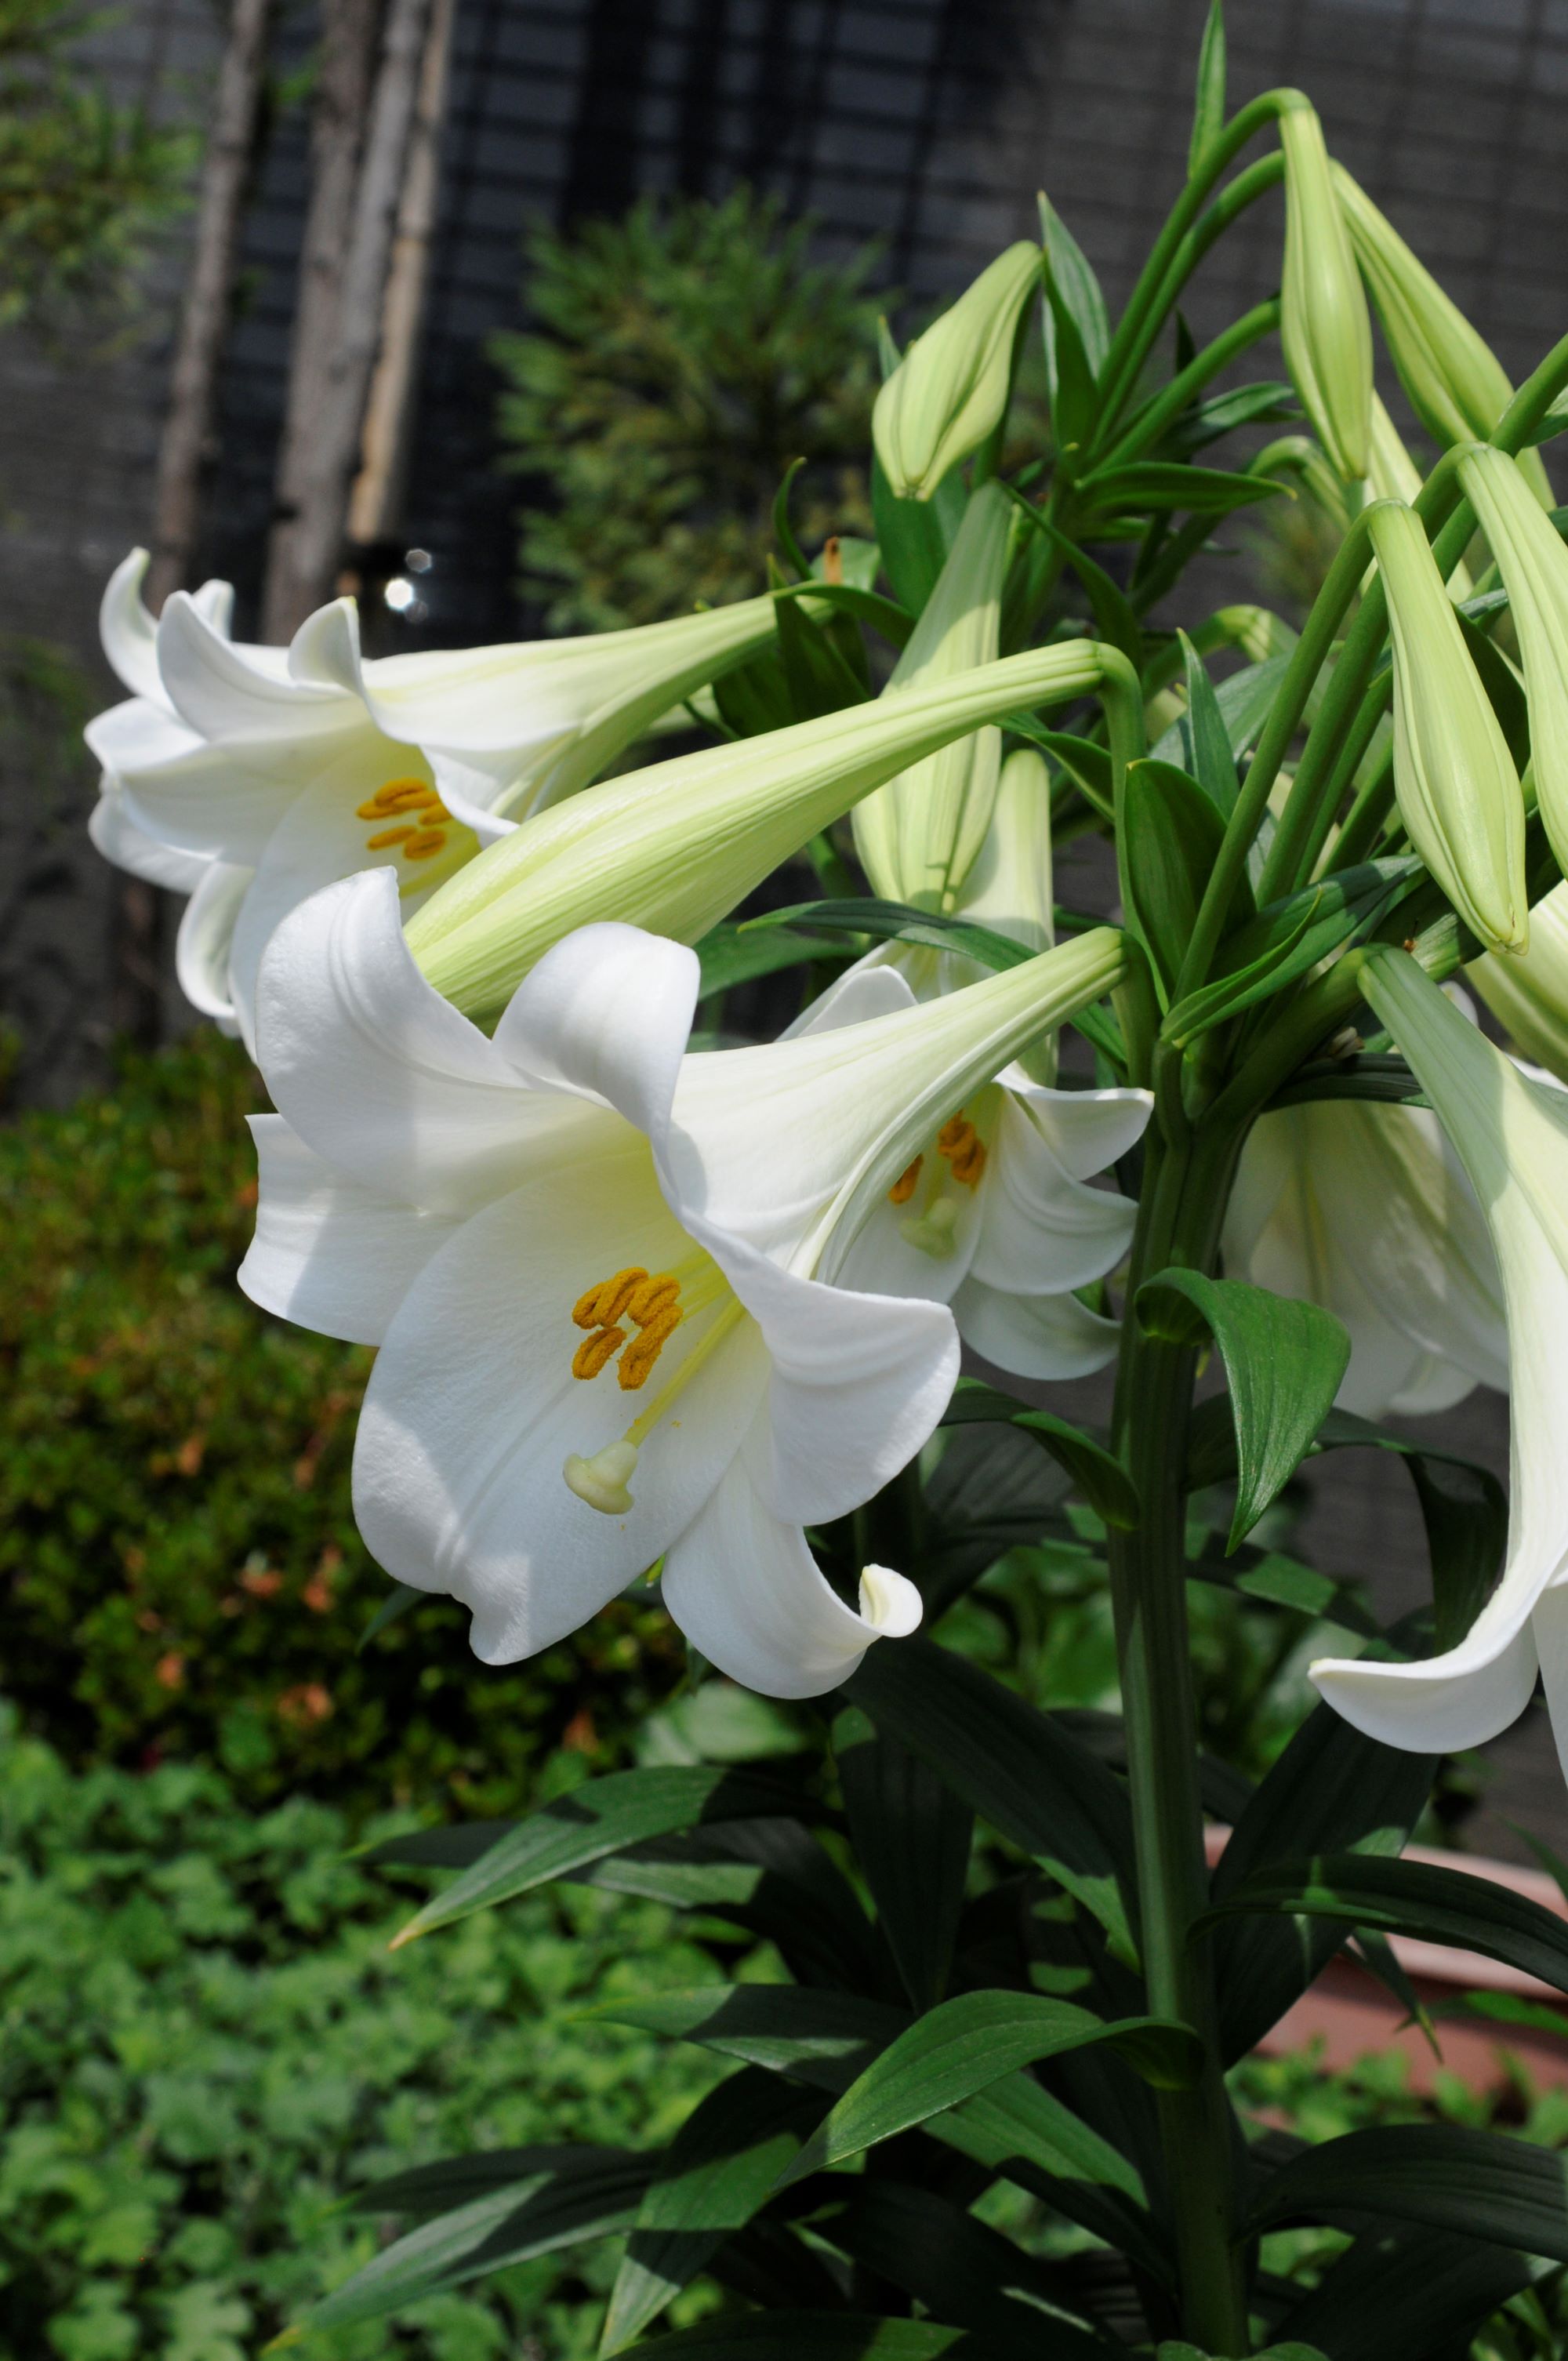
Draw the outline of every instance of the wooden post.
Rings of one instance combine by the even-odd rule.
[[[159,449],[148,593],[155,606],[187,580],[196,544],[202,476],[212,430],[218,366],[228,319],[241,206],[252,159],[265,65],[270,0],[235,0],[203,174],[191,271],[174,359],[168,411]]]
[[[323,379],[314,420],[302,442],[298,512],[290,528],[273,611],[294,624],[333,595],[344,544],[349,487],[359,458],[367,398],[380,336],[388,268],[434,0],[389,0],[382,51],[363,149],[351,234],[343,268],[337,331]]]
[[[273,529],[269,540],[262,608],[261,638],[271,642],[286,642],[310,609],[299,605],[293,579],[293,541],[305,486],[312,444],[321,413],[326,375],[335,345],[345,269],[355,214],[355,197],[381,21],[381,0],[322,0],[323,38],[312,130],[311,192],[302,249],[298,301],[291,339],[290,383],[277,471]]]
[[[349,544],[370,545],[388,539],[395,531],[402,507],[413,421],[419,357],[439,194],[440,148],[455,0],[433,0],[386,285],[378,357],[369,389],[362,440],[362,465],[350,496],[346,529]]]

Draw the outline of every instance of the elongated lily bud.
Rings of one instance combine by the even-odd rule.
[[[1375,303],[1394,367],[1418,419],[1440,446],[1489,436],[1512,398],[1513,386],[1489,346],[1351,175],[1336,163],[1330,169],[1356,258]],[[1551,506],[1552,497],[1540,456],[1532,451],[1520,460],[1542,505]]]
[[[1001,732],[992,727],[959,739],[866,797],[854,810],[855,846],[876,895],[918,906],[949,913],[989,828],[1001,764]],[[975,491],[938,582],[893,675],[890,688],[930,685],[996,658],[1013,509],[1002,488],[992,483]]]
[[[1014,338],[1022,314],[1040,279],[1042,249],[1023,240],[999,255],[955,303],[913,343],[877,396],[872,429],[876,453],[893,490],[900,496],[927,500],[950,469],[975,450],[1003,420],[1008,399]]]
[[[1277,128],[1286,168],[1287,228],[1282,288],[1281,337],[1287,365],[1323,449],[1341,477],[1354,480],[1365,475],[1368,461],[1373,371],[1370,322],[1354,256],[1335,192],[1320,118],[1304,103],[1282,112]]]
[[[1012,752],[1002,765],[987,838],[966,878],[956,906],[961,915],[1039,951],[1055,940],[1050,781],[1044,757],[1033,748],[1022,747]]]
[[[1395,785],[1399,812],[1413,845],[1466,926],[1490,949],[1523,949],[1529,933],[1524,851],[1525,809],[1520,785],[1499,726],[1467,651],[1420,521],[1414,511],[1396,502],[1377,502],[1368,511],[1371,538],[1387,592],[1393,645]]]
[[[1466,978],[1497,1016],[1522,1054],[1568,1083],[1568,884],[1561,884],[1531,908],[1529,950],[1504,961],[1488,954],[1469,964]]]
[[[1510,457],[1490,446],[1477,446],[1460,461],[1459,478],[1475,509],[1507,588],[1523,664],[1529,710],[1531,762],[1541,817],[1560,867],[1568,873],[1568,551]]]
[[[480,854],[437,893],[409,925],[408,943],[429,982],[471,1016],[497,1012],[543,952],[586,921],[620,919],[681,940],[696,941],[782,861],[894,774],[1010,711],[1086,694],[1103,678],[1102,653],[1094,642],[1074,641],[1025,653],[752,739],[716,747],[599,784],[534,817]]]

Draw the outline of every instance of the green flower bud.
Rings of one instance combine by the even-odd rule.
[[[1287,230],[1282,287],[1281,337],[1286,362],[1316,434],[1334,468],[1347,480],[1365,476],[1368,459],[1373,369],[1370,322],[1352,247],[1335,192],[1321,123],[1315,112],[1304,103],[1286,109],[1277,119],[1287,195]]]
[[[1511,457],[1490,446],[1477,446],[1461,460],[1458,474],[1495,557],[1508,593],[1522,660],[1530,722],[1531,765],[1541,817],[1560,867],[1568,873],[1568,551]]]
[[[1400,815],[1413,845],[1468,928],[1491,949],[1522,950],[1528,938],[1524,797],[1504,737],[1468,652],[1420,521],[1411,509],[1381,500],[1367,511],[1371,538],[1387,598],[1393,651],[1395,786]]]
[[[1374,300],[1393,364],[1418,419],[1441,447],[1490,436],[1515,390],[1492,350],[1351,175],[1336,163],[1332,167],[1332,180],[1356,258]],[[1519,460],[1543,506],[1552,506],[1552,496],[1540,455],[1530,452]]]
[[[1568,1083],[1568,884],[1561,884],[1531,908],[1529,950],[1504,961],[1488,954],[1468,965],[1466,978],[1501,1022],[1520,1052]]]
[[[956,741],[862,800],[852,815],[856,849],[875,894],[891,900],[948,913],[985,838],[994,803],[1001,760],[1001,731],[992,727]],[[973,493],[942,571],[889,683],[894,689],[936,682],[994,659],[998,653],[1001,606],[1014,511],[1001,487],[992,483]]]
[[[1102,686],[1109,652],[1080,639],[1031,651],[772,732],[708,749],[595,785],[525,821],[476,856],[416,913],[406,930],[409,946],[427,979],[469,1016],[488,1017],[503,1007],[521,978],[550,946],[589,920],[620,920],[685,941],[696,941],[767,874],[872,789],[963,735],[1021,710],[1084,695]]]
[[[1023,240],[999,255],[957,302],[913,343],[876,396],[872,429],[876,454],[894,494],[927,500],[951,468],[980,446],[1003,420],[1008,401],[1014,339],[1023,313],[1038,282],[1043,263],[1040,247]]]

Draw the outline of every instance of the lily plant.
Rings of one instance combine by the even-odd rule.
[[[181,958],[202,1004],[244,1026],[270,1094],[246,1290],[277,1315],[378,1348],[355,1446],[355,1514],[394,1587],[378,1626],[431,1590],[460,1598],[487,1662],[547,1647],[624,1590],[654,1587],[692,1649],[660,1757],[496,1824],[425,1829],[379,1857],[453,1872],[400,1940],[562,1878],[665,1900],[714,1964],[697,1989],[626,1988],[618,2018],[712,2053],[720,2079],[666,2145],[500,2149],[435,2161],[356,2201],[415,2221],[287,2335],[348,2326],[574,2242],[621,2238],[600,2347],[729,2361],[1165,2356],[1165,2361],[1436,2361],[1519,2351],[1545,2273],[1568,2266],[1568,2182],[1555,2151],[1499,2131],[1413,2123],[1302,2145],[1242,2118],[1230,2075],[1343,1947],[1419,2013],[1391,1938],[1459,1944],[1568,1994],[1562,1918],[1477,1876],[1405,1858],[1442,1754],[1491,1739],[1544,1692],[1568,1732],[1568,556],[1547,470],[1568,418],[1568,335],[1519,387],[1362,188],[1302,92],[1272,90],[1229,112],[1219,0],[1201,50],[1188,176],[1117,316],[1055,205],[903,351],[887,333],[870,461],[877,540],[801,549],[781,487],[773,570],[753,601],[605,639],[363,661],[347,602],[313,617],[288,652],[236,644],[219,587],[145,614],[134,563],[110,587],[104,639],[132,699],[95,725],[104,851],[192,897]],[[1314,1571],[1288,1542],[1300,1470],[1332,1486],[1343,1452],[1387,1451],[1409,1472],[1430,1576],[1420,1606],[1386,1620],[1377,1586]],[[1277,1761],[1219,1760],[1200,1720],[1189,1598],[1201,1584],[1269,1623],[1311,1707]],[[1306,612],[1203,607],[1187,575],[1223,517],[1311,500],[1338,540]],[[1104,1594],[1116,1639],[1114,1699],[1069,1718],[1012,1639],[1047,1615],[1050,1568],[1068,1561]],[[1185,324],[1205,258],[1281,183],[1284,238],[1252,305],[1201,347]],[[1420,1426],[1484,1385],[1511,1395],[1511,1481]],[[1050,426],[1030,442],[1016,385],[1039,339]],[[701,740],[660,755],[648,733],[673,708]]]

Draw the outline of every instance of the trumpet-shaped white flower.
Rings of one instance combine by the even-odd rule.
[[[1563,1753],[1568,1750],[1568,1464],[1560,1432],[1568,1362],[1568,1094],[1528,1078],[1469,1023],[1405,953],[1377,950],[1362,972],[1366,999],[1387,1024],[1422,1084],[1482,1203],[1500,1273],[1507,1319],[1512,1416],[1510,1527],[1501,1580],[1462,1642],[1435,1658],[1407,1664],[1327,1659],[1310,1667],[1320,1692],[1354,1725],[1386,1743],[1440,1752],[1484,1742],[1516,1719],[1532,1693],[1539,1660]]]
[[[208,605],[176,593],[155,626],[139,601],[145,555],[136,552],[111,585],[115,642],[133,656],[138,698],[94,725],[94,741],[118,788],[114,810],[137,831],[130,851],[150,839],[184,860],[203,862],[203,905],[191,918],[205,956],[197,1004],[219,1013],[229,1004],[248,1040],[257,971],[268,939],[281,917],[322,885],[368,866],[395,862],[406,917],[526,808],[578,786],[683,697],[762,644],[774,628],[770,598],[626,633],[362,661],[354,604],[339,599],[308,619],[287,651],[233,646]],[[122,858],[125,832],[101,827],[98,841],[112,858]]]
[[[828,1285],[833,1252],[909,1162],[910,1143],[966,1099],[1034,1032],[1106,988],[1122,971],[1120,940],[1108,929],[940,1003],[758,1049],[686,1056],[698,967],[690,950],[620,925],[584,928],[538,961],[488,1040],[426,983],[408,951],[392,875],[382,871],[332,886],[280,928],[264,961],[258,1026],[261,1063],[280,1115],[257,1119],[262,1193],[243,1283],[258,1301],[308,1326],[381,1345],[356,1439],[355,1510],[371,1550],[396,1578],[465,1599],[480,1656],[508,1662],[553,1642],[661,1558],[665,1602],[697,1647],[734,1676],[774,1694],[811,1695],[843,1678],[878,1631],[910,1628],[917,1602],[895,1576],[868,1569],[857,1612],[818,1573],[800,1528],[848,1513],[911,1458],[940,1417],[958,1368],[958,1339],[945,1306]]]
[[[1337,1398],[1342,1407],[1368,1417],[1432,1411],[1454,1405],[1478,1382],[1507,1387],[1506,1334],[1497,1271],[1479,1204],[1435,1117],[1428,1110],[1335,1100],[1311,1103],[1263,1115],[1247,1138],[1227,1211],[1223,1245],[1226,1273],[1293,1298],[1307,1298],[1336,1314],[1350,1334],[1353,1356]]]
[[[1129,1247],[1136,1207],[1119,1193],[1085,1185],[1141,1137],[1153,1102],[1142,1089],[1060,1090],[1050,1086],[1055,1044],[1040,1040],[932,1134],[861,1230],[841,1265],[846,1283],[949,1301],[964,1341],[1003,1370],[1030,1378],[1069,1378],[1102,1367],[1115,1353],[1119,1323],[1091,1311],[1075,1293],[1117,1267]],[[1039,952],[1053,937],[1049,781],[1043,760],[1030,749],[1014,752],[989,786],[985,837],[945,906]],[[982,971],[965,956],[895,942],[877,947],[809,1012],[802,1026],[845,1022],[872,1007],[927,1002],[969,986]],[[916,811],[902,812],[893,847],[918,867],[922,859]],[[884,892],[878,837],[866,846],[871,881]],[[948,843],[950,810],[937,803],[931,819]],[[903,796],[912,774],[886,791]]]

